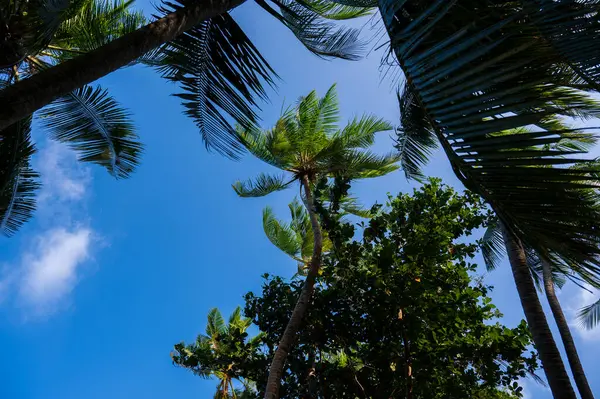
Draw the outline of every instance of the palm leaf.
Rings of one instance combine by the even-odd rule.
[[[355,118],[348,123],[339,133],[334,136],[334,140],[340,140],[342,148],[347,148],[366,149],[373,145],[375,141],[375,137],[377,133],[388,131],[392,130],[392,125],[383,119],[372,115],[363,115],[359,118]]]
[[[2,139],[0,143],[0,229],[6,236],[11,236],[31,217],[35,209],[35,193],[39,186],[37,180],[39,175],[30,168],[30,158],[36,150],[30,140],[31,118],[27,118],[10,126],[2,132]]]
[[[56,140],[67,143],[80,154],[79,159],[86,162],[92,162],[103,166],[114,176],[118,178],[126,178],[132,173],[139,162],[142,146],[137,140],[133,123],[128,113],[104,90],[99,87],[93,88],[88,85],[54,101],[40,112],[44,126]]]
[[[371,7],[357,6],[348,5],[326,0],[295,0],[300,4],[324,18],[335,20],[344,20],[357,18],[369,15],[375,10]]]
[[[578,312],[578,316],[582,325],[589,329],[596,327],[600,321],[600,299],[594,303],[583,308]]]
[[[290,0],[274,0],[273,2],[279,6],[279,11],[270,6],[265,0],[256,1],[260,6],[285,25],[309,51],[318,56],[326,58],[332,57],[353,60],[360,59],[365,45],[359,39],[359,30],[340,27],[323,19],[317,6],[308,2],[302,3]]]
[[[461,2],[459,6],[456,0],[399,1],[382,0],[380,9],[390,35],[393,49],[419,104],[458,177],[466,187],[482,196],[500,218],[524,244],[539,253],[550,253],[570,265],[581,265],[578,273],[598,274],[598,230],[596,225],[600,212],[590,197],[580,190],[591,186],[585,173],[563,168],[579,161],[575,151],[545,148],[578,131],[539,128],[526,134],[519,133],[501,134],[506,131],[541,125],[551,116],[591,112],[583,94],[571,88],[574,79],[558,63],[555,50],[537,35],[537,29],[523,10],[515,9],[515,3],[509,0],[493,2]]]
[[[262,173],[255,179],[242,182],[238,181],[232,185],[235,192],[241,197],[261,197],[276,191],[285,190],[292,181],[286,181],[286,175],[279,175],[275,176]]]
[[[266,207],[263,211],[263,229],[269,241],[279,249],[291,257],[298,261],[302,260],[299,258],[302,246],[302,242],[298,235],[291,226],[283,223],[276,219],[272,210],[270,207]]]
[[[425,177],[421,169],[425,166],[433,152],[437,147],[437,140],[435,133],[427,116],[420,104],[417,98],[412,85],[406,84],[403,91],[398,93],[398,98],[400,106],[401,122],[401,127],[397,129],[397,137],[396,146],[401,156],[401,163],[402,169],[408,179],[414,179],[421,182]]]
[[[485,265],[488,271],[496,269],[499,265],[504,256],[506,250],[501,228],[496,218],[495,220],[490,221],[482,238],[480,246]]]
[[[596,1],[580,1],[564,0],[560,1],[538,0],[525,0],[524,3],[533,21],[553,47],[585,83],[596,90],[600,90],[600,61],[598,57],[600,50],[599,42],[600,36],[600,22],[599,18],[600,4]]]
[[[163,47],[158,62],[164,77],[179,84],[183,92],[178,94],[186,108],[185,114],[192,118],[198,127],[207,147],[232,158],[237,158],[244,148],[239,139],[238,132],[228,118],[232,119],[244,128],[251,128],[256,121],[257,100],[266,98],[264,84],[274,85],[274,71],[238,25],[229,14],[223,14],[202,23]],[[160,9],[165,14],[186,4],[189,0],[182,0],[176,3],[168,3]]]
[[[227,333],[227,328],[224,320],[221,313],[218,308],[212,308],[207,317],[206,335],[211,339],[214,339],[222,335]]]
[[[135,0],[85,0],[83,5],[74,15],[63,22],[51,41],[51,51],[56,52],[61,60],[76,56],[81,52],[87,52],[95,49],[139,28],[147,22],[142,12],[130,10]]]

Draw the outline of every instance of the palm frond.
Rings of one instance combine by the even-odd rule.
[[[241,197],[261,197],[276,191],[285,190],[292,181],[286,181],[286,177],[284,174],[275,176],[262,173],[255,179],[242,182],[238,181],[232,185],[235,192]]]
[[[373,145],[375,141],[376,134],[387,131],[391,131],[393,127],[390,123],[381,118],[371,115],[363,115],[359,118],[354,118],[333,138],[341,141],[341,147],[348,148],[366,149]]]
[[[373,178],[383,176],[399,169],[400,156],[397,152],[393,152],[382,155],[378,155],[369,151],[349,151],[344,154],[345,161],[336,164],[340,166],[331,172],[340,174],[349,178]]]
[[[537,0],[525,0],[524,3],[534,23],[543,34],[544,39],[548,41],[557,52],[589,87],[600,91],[600,62],[597,56],[600,51],[599,41],[600,37],[600,4],[596,1],[559,1]]]
[[[422,167],[426,165],[430,156],[437,147],[437,139],[429,119],[420,104],[411,84],[406,83],[402,92],[398,92],[398,97],[400,108],[401,127],[397,129],[396,147],[401,155],[401,163],[402,169],[408,179],[413,179],[421,182],[425,177],[422,171]]]
[[[212,308],[207,317],[206,335],[211,339],[215,339],[217,337],[227,333],[227,327],[221,313],[218,308]]]
[[[139,162],[142,148],[134,129],[134,125],[127,111],[121,108],[117,102],[106,91],[98,87],[86,86],[58,99],[43,109],[40,114],[44,125],[54,139],[65,142],[78,152],[80,161],[96,163],[104,167],[114,176],[118,178],[126,178],[132,173]]]
[[[600,321],[600,299],[594,303],[583,308],[578,312],[578,317],[582,325],[586,327],[587,329],[591,329],[597,326]]]
[[[85,0],[83,6],[69,18],[62,22],[51,42],[52,46],[50,50],[56,53],[61,60],[77,56],[79,52],[87,52],[93,50],[137,29],[147,23],[146,19],[141,11],[131,11],[134,0]]]
[[[503,258],[506,251],[502,231],[497,219],[495,219],[490,221],[482,238],[481,243],[481,250],[483,259],[487,269],[489,271],[496,269]]]
[[[309,51],[318,56],[326,58],[330,57],[351,60],[359,60],[362,56],[364,45],[359,39],[359,30],[339,26],[327,21],[310,7],[305,6],[298,2],[289,0],[275,0],[274,2],[279,6],[279,10],[274,9],[264,0],[256,0],[259,5],[286,26]]]
[[[185,114],[192,118],[198,127],[207,147],[229,157],[237,158],[244,150],[236,129],[229,118],[246,129],[254,125],[258,118],[256,112],[258,105],[257,100],[266,98],[265,84],[273,86],[276,75],[271,67],[239,26],[229,14],[223,14],[202,23],[191,30],[179,36],[162,49],[162,56],[158,58],[163,76],[179,85],[184,92],[175,95],[181,98],[185,109]],[[160,9],[165,14],[179,8],[192,0],[181,0],[176,3],[168,2]]]
[[[35,194],[39,186],[38,179],[39,175],[30,168],[30,158],[36,150],[30,140],[31,118],[28,118],[12,125],[0,133],[2,137],[0,141],[0,231],[7,236],[13,235],[32,215],[35,209]]]
[[[576,129],[560,130],[537,128],[527,133],[500,134],[507,131],[538,126],[554,115],[577,114],[578,110],[590,111],[580,92],[571,89],[572,76],[562,72],[553,48],[537,34],[538,30],[524,12],[510,0],[490,2],[458,2],[454,0],[400,1],[382,0],[380,9],[390,35],[392,47],[421,108],[447,156],[456,175],[466,187],[482,196],[518,239],[539,253],[551,253],[567,264],[581,265],[579,272],[594,274],[600,272],[597,260],[600,250],[597,244],[600,233],[596,225],[600,212],[591,198],[580,190],[592,186],[584,172],[563,168],[579,161],[576,151],[544,148],[548,144],[557,143],[567,135],[579,133]]]
[[[326,0],[295,0],[301,5],[316,13],[323,18],[335,20],[344,20],[353,19],[369,15],[373,13],[374,7],[354,6]]]
[[[300,262],[302,243],[301,239],[291,226],[281,222],[275,218],[273,211],[270,207],[263,208],[263,227],[265,234],[271,243],[279,249],[291,257]]]

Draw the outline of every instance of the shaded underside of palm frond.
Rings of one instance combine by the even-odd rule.
[[[182,99],[186,114],[192,118],[198,127],[207,147],[232,158],[237,158],[244,149],[234,125],[236,123],[244,127],[251,127],[257,120],[258,99],[266,99],[265,85],[273,86],[277,76],[271,67],[232,17],[228,14],[223,14],[202,23],[164,46],[159,53],[154,55],[151,64],[158,65],[164,77],[178,84],[184,92],[175,95]],[[186,4],[187,0],[182,0],[176,3],[167,2],[159,9],[165,14],[177,9]]]
[[[36,150],[30,140],[31,118],[28,118],[12,125],[1,133],[3,137],[0,143],[0,230],[7,236],[13,235],[32,215],[35,209],[35,194],[39,186],[38,179],[39,175],[30,168],[30,158]]]
[[[330,57],[351,60],[361,59],[365,44],[359,38],[359,30],[336,25],[326,19],[342,20],[354,18],[369,14],[372,10],[368,8],[350,6],[339,3],[316,0],[272,0],[274,7],[266,0],[258,0],[257,4],[285,25],[309,51],[318,56],[326,58]]]
[[[79,160],[87,162],[92,162],[103,166],[114,176],[118,178],[124,178],[130,175],[138,164],[142,149],[135,131],[134,125],[129,114],[104,90],[99,87],[86,86],[58,99],[40,112],[43,121],[43,125],[49,132],[53,138],[66,143],[79,153]]]
[[[600,90],[600,10],[600,2],[592,0],[581,1],[575,0],[524,0],[525,9],[530,13],[533,22],[539,29],[543,36],[572,68],[574,68],[583,82],[596,91]]]
[[[590,178],[583,170],[576,171],[562,167],[578,161],[570,150],[547,149],[545,146],[579,134],[577,130],[550,130],[539,127],[555,115],[568,115],[582,110],[593,111],[587,98],[572,88],[572,75],[560,71],[555,50],[535,35],[536,30],[525,11],[515,9],[513,1],[403,0],[381,0],[380,8],[391,38],[392,47],[406,76],[407,89],[414,93],[434,133],[449,158],[455,173],[465,186],[483,196],[504,223],[528,246],[540,253],[548,253],[560,257],[565,263],[584,265],[585,271],[594,274],[600,271],[595,257],[600,253],[597,243],[599,234],[596,224],[600,216],[594,200],[583,194],[581,189],[591,187]],[[531,131],[506,134],[506,131],[523,128]]]

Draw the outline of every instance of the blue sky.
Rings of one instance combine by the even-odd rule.
[[[192,121],[184,117],[177,98],[169,96],[176,88],[160,80],[151,70],[139,67],[119,71],[100,81],[124,105],[131,110],[146,149],[141,167],[129,180],[115,181],[102,169],[76,163],[74,155],[65,147],[47,141],[40,130],[34,134],[40,150],[35,162],[46,186],[41,190],[37,216],[12,239],[0,238],[0,351],[5,359],[0,365],[4,383],[0,385],[0,397],[26,399],[97,399],[209,397],[215,386],[171,365],[169,353],[174,343],[191,340],[204,329],[207,311],[217,306],[226,314],[242,303],[243,293],[259,289],[263,272],[288,276],[295,272],[295,263],[274,248],[262,234],[261,209],[270,204],[281,217],[287,216],[286,207],[294,194],[292,190],[260,199],[239,199],[230,187],[233,182],[269,169],[248,156],[237,163],[207,152]],[[344,120],[367,111],[397,123],[398,112],[393,79],[384,78],[380,66],[382,51],[374,51],[363,62],[323,61],[307,53],[281,25],[249,2],[234,12],[236,18],[283,79],[276,92],[271,92],[271,102],[263,106],[264,127],[272,125],[284,105],[315,88],[321,93],[337,81]],[[515,326],[523,316],[507,264],[485,277],[496,288],[492,295],[508,326]],[[600,380],[592,377],[600,372],[600,330],[586,332],[572,326],[593,390],[600,391]],[[364,204],[385,200],[386,192],[396,193],[411,189],[400,171],[380,179],[357,184],[354,189]],[[560,295],[570,319],[577,308],[594,300],[593,295],[568,286]],[[427,170],[430,175],[442,177],[446,183],[459,187],[442,154],[438,154]],[[532,381],[524,382],[528,398],[550,398],[549,391]],[[385,151],[389,141],[384,137],[377,147]],[[137,4],[150,14],[151,4],[143,2]]]

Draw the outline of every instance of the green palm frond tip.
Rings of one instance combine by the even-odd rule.
[[[44,127],[54,139],[66,143],[79,154],[79,160],[98,164],[104,167],[116,178],[126,178],[132,173],[139,162],[142,151],[142,146],[139,142],[131,116],[104,90],[99,87],[86,86],[58,99],[40,112]]]
[[[30,166],[31,158],[35,151],[35,147],[31,142],[30,134],[31,130],[31,117],[12,125],[8,128],[1,132],[3,137],[0,142],[0,231],[7,236],[11,236],[26,222],[30,219],[35,209],[35,196],[40,185],[38,180],[39,176]]]
[[[597,326],[600,321],[600,300],[583,308],[578,312],[578,317],[582,325],[588,329],[591,329]]]

